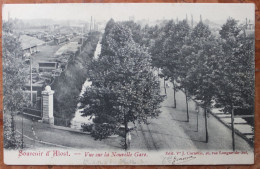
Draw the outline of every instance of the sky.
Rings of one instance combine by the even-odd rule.
[[[237,3],[231,4],[193,4],[160,3],[127,3],[105,3],[101,4],[101,3],[62,4],[7,4],[3,5],[3,19],[7,21],[9,12],[10,18],[25,19],[42,19],[65,20],[90,20],[91,15],[97,20],[107,20],[111,18],[115,19],[116,21],[123,20],[128,20],[132,15],[136,20],[143,19],[147,19],[151,20],[164,19],[182,19],[186,18],[186,14],[190,19],[191,13],[195,21],[198,21],[201,15],[203,19],[215,20],[216,21],[225,20],[230,17],[240,20],[245,20],[246,17],[254,22],[254,15],[255,7],[253,3],[249,4],[241,4]]]

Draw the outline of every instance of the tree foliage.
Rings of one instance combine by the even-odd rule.
[[[241,29],[238,25],[236,20],[232,19],[228,19],[226,23],[222,27],[220,31],[221,38],[221,42],[220,42],[223,52],[222,56],[219,61],[221,66],[221,79],[218,80],[218,84],[216,86],[218,89],[217,102],[219,107],[224,107],[224,112],[230,112],[233,106],[239,106],[242,108],[252,108],[254,105],[254,68],[254,40],[253,36],[247,36],[243,34]]]
[[[124,135],[125,139],[128,132],[128,122],[142,122],[146,123],[149,117],[157,117],[160,113],[159,109],[162,98],[160,95],[159,84],[154,75],[150,64],[151,58],[145,48],[136,43],[133,37],[132,31],[129,26],[125,26],[129,23],[116,23],[111,20],[106,27],[106,32],[104,33],[102,47],[101,55],[97,61],[93,61],[91,69],[92,72],[90,80],[93,84],[88,88],[80,99],[81,107],[84,108],[83,115],[86,116],[94,116],[94,125],[92,135],[97,139],[103,139],[118,132],[121,126],[124,125],[125,130]]]
[[[28,105],[29,101],[28,96],[23,92],[23,88],[28,78],[29,71],[28,66],[24,64],[23,53],[17,36],[13,32],[13,24],[9,22],[3,22],[3,35],[2,37],[3,43],[3,94],[4,92],[3,98],[4,120],[4,148],[17,148],[20,144],[20,140],[17,139],[14,128],[14,121],[13,117],[17,112],[22,110],[23,107]]]
[[[231,112],[233,105],[239,106],[251,112],[254,102],[254,70],[254,40],[252,35],[247,35],[243,32],[243,28],[238,25],[236,20],[229,18],[219,31],[219,37],[213,36],[209,27],[201,21],[192,29],[189,26],[185,20],[174,24],[171,20],[161,28],[162,31],[156,36],[155,41],[150,47],[150,51],[152,55],[152,63],[157,67],[161,68],[164,75],[177,82],[175,87],[187,89],[186,90],[190,96],[200,101],[200,102],[203,107],[210,108],[214,106],[223,108],[223,112]]]

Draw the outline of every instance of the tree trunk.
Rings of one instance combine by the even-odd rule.
[[[15,126],[14,119],[14,115],[15,114],[11,113],[11,129],[13,140],[15,137]]]
[[[173,80],[173,84],[174,96],[173,94],[174,98],[174,104],[173,108],[176,108],[176,91],[174,82]]]
[[[158,82],[160,79],[159,75],[160,73],[160,68],[158,68]]]
[[[185,93],[186,103],[186,108],[187,118],[187,122],[189,122],[189,115],[188,102],[187,93],[185,89]]]
[[[199,117],[198,119],[199,115],[199,106],[197,109],[197,124],[196,128],[197,126],[196,130],[198,133],[198,121]]]
[[[205,142],[208,143],[208,131],[207,118],[207,110],[205,107],[204,109],[205,123],[205,128],[206,138]]]
[[[165,76],[164,78],[164,85],[165,95],[167,95],[166,87]]]
[[[128,139],[127,141],[128,128],[127,121],[125,124],[125,150],[129,149],[128,148]]]
[[[127,139],[128,127],[126,117],[125,110],[124,112],[124,120],[125,130],[125,134],[124,138],[125,136],[124,141],[124,145],[125,151],[126,151],[128,147],[127,143]]]

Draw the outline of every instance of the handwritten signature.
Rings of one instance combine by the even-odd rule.
[[[168,157],[163,157],[163,159],[162,163],[165,164],[179,164],[190,161],[196,159],[196,157],[194,156],[178,157],[176,156],[166,156]]]

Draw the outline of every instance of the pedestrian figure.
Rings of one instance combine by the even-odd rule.
[[[169,88],[170,86],[167,81],[166,83],[166,88]]]
[[[195,110],[198,114],[199,112],[199,107],[197,103],[196,105]]]

